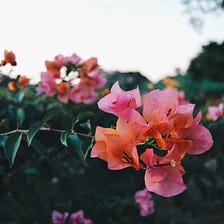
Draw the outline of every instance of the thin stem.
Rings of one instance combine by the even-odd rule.
[[[20,133],[27,134],[29,130],[27,128],[26,130],[22,129],[15,129],[8,132],[2,133],[0,133],[0,136],[5,136],[15,133]],[[58,129],[46,127],[42,127],[41,129],[40,127],[40,131],[51,131],[55,132],[62,133],[66,132],[67,130]],[[94,138],[93,136],[86,134],[73,131],[71,132],[73,133],[84,137],[93,138]]]

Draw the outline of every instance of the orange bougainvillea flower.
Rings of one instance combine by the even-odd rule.
[[[16,82],[12,81],[11,80],[8,84],[8,88],[10,91],[14,91],[18,90],[18,86]]]
[[[178,88],[179,86],[179,82],[170,78],[171,77],[166,77],[163,81],[164,85],[168,88]]]
[[[68,95],[70,90],[70,86],[69,82],[63,82],[59,84],[58,83],[57,89],[58,93],[58,97],[59,101],[63,102],[64,103],[68,103],[69,98]]]
[[[80,73],[81,78],[86,78],[84,77],[88,76],[88,74],[98,69],[99,67],[97,60],[97,58],[93,57],[87,60],[82,64],[84,64],[81,68],[81,75]]]
[[[27,88],[29,85],[30,79],[25,76],[20,76],[18,80],[18,84],[23,88]]]
[[[131,167],[136,168],[134,169],[139,170],[141,166],[139,162],[139,159],[136,146],[131,142],[126,141],[123,137],[119,135],[118,131],[115,130],[110,128],[103,128],[98,126],[96,129],[96,133],[95,136],[96,142],[91,152],[91,157],[97,157],[103,160],[107,161],[109,169],[114,170],[125,169],[123,168]]]
[[[59,60],[59,62],[55,61],[45,61],[45,65],[47,69],[47,71],[57,75],[57,77],[59,73],[60,75],[60,70],[64,64],[65,63],[61,63]]]
[[[15,54],[11,51],[9,51],[5,50],[4,53],[4,58],[1,62],[0,67],[1,65],[3,66],[7,64],[8,63],[12,65],[12,66],[16,66],[17,64]]]

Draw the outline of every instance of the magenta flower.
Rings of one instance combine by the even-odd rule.
[[[221,118],[223,115],[223,103],[221,103],[217,106],[209,106],[208,109],[208,113],[212,120],[215,121],[219,118]]]
[[[151,193],[146,189],[142,189],[144,190],[140,190],[136,192],[134,198],[135,196],[135,200],[139,207],[140,211],[140,215],[143,216],[147,216],[153,213],[154,213],[154,202],[153,202]]]
[[[142,154],[140,158],[146,164],[147,168],[145,174],[145,183],[147,190],[153,192],[157,194],[165,197],[169,197],[177,195],[184,191],[187,188],[183,181],[182,177],[182,173],[184,173],[183,167],[181,165],[181,160],[179,152],[175,144],[174,147],[170,150],[166,156],[160,157],[154,154],[153,149],[148,149]]]
[[[41,75],[41,80],[40,85],[37,90],[37,93],[38,95],[44,93],[48,96],[54,96],[57,90],[57,85],[55,81],[55,75],[53,73],[47,72],[42,72]]]
[[[70,217],[70,220],[71,224],[92,224],[92,221],[90,219],[86,219],[84,216],[84,214],[82,210],[79,211],[75,213],[72,213]]]
[[[68,96],[70,100],[76,103],[82,103],[89,104],[93,102],[97,99],[97,94],[95,93],[93,88],[87,84],[83,82],[80,82],[80,83],[74,86]]]
[[[135,89],[130,91],[125,91],[121,89],[118,82],[117,82],[112,86],[111,91],[111,93],[102,98],[98,103],[98,106],[102,111],[113,114],[117,116],[121,116],[120,115],[126,108],[135,109],[141,106],[141,98],[140,93],[138,88]]]
[[[65,212],[66,213],[61,213],[57,211],[53,211],[52,214],[52,223],[55,224],[65,224],[66,219],[69,215],[69,213]]]

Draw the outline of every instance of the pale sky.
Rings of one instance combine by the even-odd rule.
[[[157,81],[165,76],[173,74],[176,67],[185,70],[189,64],[189,60],[199,52],[202,45],[206,44],[210,41],[215,41],[219,42],[224,41],[224,13],[221,15],[211,15],[206,17],[205,24],[201,34],[195,31],[188,21],[188,17],[183,14],[184,9],[179,0],[160,1],[144,0],[4,0],[0,0],[0,19],[1,23],[0,27],[1,31],[0,40],[0,58],[2,58],[5,49],[13,51],[16,55],[18,64],[16,71],[21,74],[37,79],[42,71],[45,71],[44,60],[52,60],[58,53],[68,57],[73,53],[75,53],[85,60],[92,56],[97,57],[99,63],[102,68],[108,71],[114,70],[127,71],[138,71],[153,81]]]

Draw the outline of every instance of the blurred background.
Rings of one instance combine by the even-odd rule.
[[[224,14],[222,8],[222,0],[172,0],[168,1],[128,0],[84,0],[80,1],[76,0],[41,0],[37,1],[33,0],[10,0],[6,1],[0,0],[2,10],[0,14],[1,26],[0,48],[2,53],[4,49],[16,51],[18,66],[18,70],[28,76],[38,80],[40,72],[44,70],[44,60],[49,60],[59,53],[69,55],[75,52],[84,58],[88,58],[94,56],[98,57],[99,63],[104,70],[109,71],[113,71],[118,70],[123,72],[132,71],[138,71],[152,81],[156,81],[168,75],[172,75],[177,67],[184,71],[187,69],[190,60],[194,55],[200,51],[201,46],[207,44],[211,41],[223,42],[224,36],[223,28],[224,20]]]

